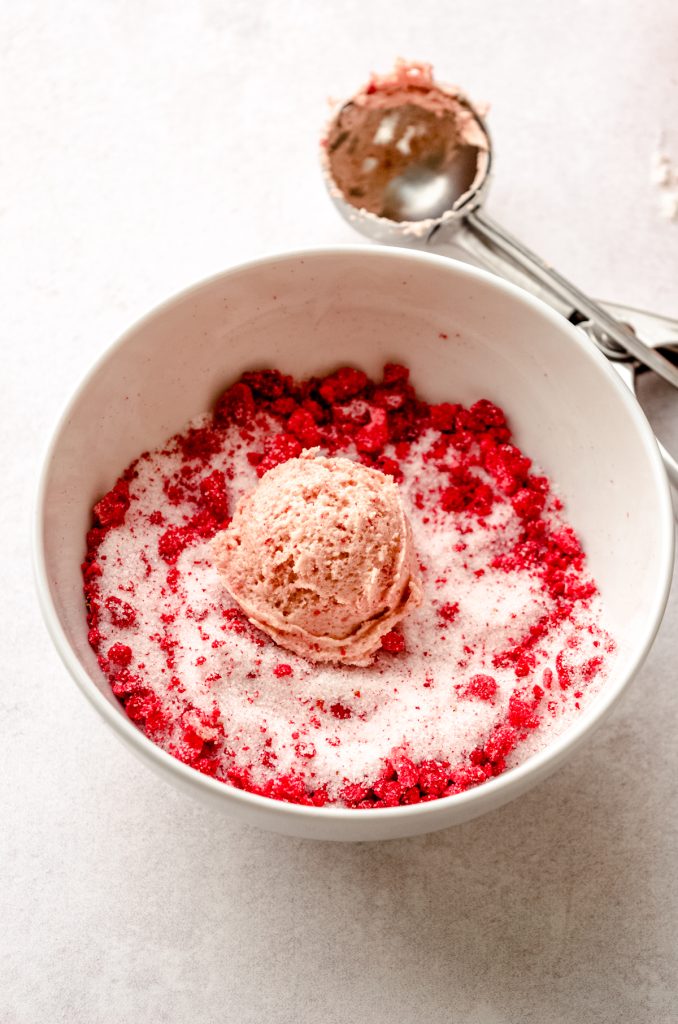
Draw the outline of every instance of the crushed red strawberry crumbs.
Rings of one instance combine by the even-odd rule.
[[[615,643],[604,627],[604,610],[578,538],[563,517],[562,504],[550,482],[513,443],[505,412],[484,398],[467,407],[449,401],[429,405],[416,394],[407,367],[387,364],[380,382],[346,366],[322,378],[296,381],[274,369],[247,372],[220,396],[212,413],[203,415],[159,449],[141,454],[94,506],[83,571],[89,641],[114,693],[138,728],[175,758],[226,784],[275,799],[311,806],[335,805],[363,809],[415,804],[461,793],[515,766],[564,731],[598,691],[614,659]],[[380,470],[398,482],[409,515],[424,582],[424,603],[385,637],[372,665],[366,668],[315,665],[279,648],[247,620],[222,587],[211,554],[211,539],[227,525],[238,501],[271,468],[315,446]]]

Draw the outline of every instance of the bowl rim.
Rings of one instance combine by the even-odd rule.
[[[188,788],[210,793],[218,799],[273,816],[320,822],[392,821],[440,816],[442,811],[477,805],[477,813],[508,801],[511,789],[518,795],[529,777],[544,778],[597,727],[640,669],[653,643],[661,623],[671,587],[674,551],[674,519],[670,486],[654,434],[638,401],[597,348],[560,314],[529,292],[487,271],[440,254],[382,245],[339,244],[278,251],[239,263],[201,279],[175,293],[140,317],[100,354],[67,399],[45,446],[34,500],[31,531],[33,572],[40,609],[48,632],[62,662],[87,700],[121,739],[160,772],[168,771]],[[60,623],[50,591],[46,567],[43,524],[46,486],[55,450],[72,410],[104,363],[149,321],[217,281],[269,265],[292,260],[339,256],[428,264],[472,281],[479,280],[497,292],[532,309],[565,334],[583,358],[602,368],[638,433],[651,469],[657,503],[657,520],[652,524],[665,558],[658,570],[648,632],[614,685],[603,687],[595,700],[572,725],[541,750],[500,775],[462,793],[417,804],[371,809],[356,809],[331,806],[317,807],[288,803],[242,790],[203,774],[173,757],[142,733],[126,715],[109,702],[80,663]],[[474,815],[466,813],[462,821]]]

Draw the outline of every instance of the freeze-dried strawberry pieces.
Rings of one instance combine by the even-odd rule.
[[[438,611],[439,616],[445,623],[452,623],[457,619],[459,612],[459,606],[458,602],[448,602],[441,606]]]
[[[204,463],[208,462],[216,454],[221,450],[222,439],[218,432],[209,427],[191,428],[183,435],[178,436],[177,441],[185,460],[197,459]]]
[[[418,785],[420,790],[424,795],[436,797],[442,795],[448,785],[449,771],[449,765],[442,762],[434,761],[422,761],[418,770]]]
[[[181,724],[184,742],[195,751],[201,754],[205,754],[205,747],[213,744],[223,736],[224,730],[220,718],[219,708],[214,707],[209,713],[194,706],[189,705],[181,716]]]
[[[491,512],[495,498],[491,487],[478,476],[470,472],[464,466],[458,466],[449,472],[450,485],[442,490],[440,497],[440,504],[443,510],[449,512],[468,512],[484,518]]]
[[[370,791],[369,787],[355,783],[347,783],[341,791],[341,798],[347,806],[357,806],[368,797]]]
[[[399,786],[401,794],[419,783],[419,771],[416,765],[410,758],[403,754],[399,753],[394,755],[391,760],[391,764]]]
[[[368,377],[364,372],[350,367],[343,367],[323,379],[318,388],[319,395],[330,405],[352,398],[364,391],[368,383]]]
[[[112,624],[119,628],[130,628],[135,625],[137,618],[137,612],[129,603],[115,596],[111,595],[105,599],[105,606],[109,613]]]
[[[263,457],[256,467],[256,472],[259,477],[276,466],[300,455],[302,450],[302,446],[297,438],[287,433],[280,433],[267,438],[264,442],[264,452]]]
[[[264,795],[286,802],[309,805],[311,801],[304,777],[289,773],[278,777],[272,780],[264,786],[263,791]]]
[[[482,399],[471,405],[468,409],[460,408],[457,415],[457,429],[470,431],[482,434],[486,433],[492,428],[506,428],[506,418],[502,410],[488,400]],[[510,434],[506,429],[507,440]]]
[[[514,509],[519,516],[524,519],[536,519],[541,515],[544,509],[546,500],[545,494],[531,490],[527,488],[523,488],[516,493],[512,498],[511,503]]]
[[[355,398],[345,403],[335,403],[331,408],[333,423],[344,430],[350,432],[368,423],[371,417],[371,408],[369,403],[365,399],[359,398]]]
[[[485,469],[491,474],[500,490],[508,495],[513,495],[526,482],[531,464],[531,460],[523,455],[515,446],[508,444],[501,444],[486,450],[484,460]]]
[[[125,667],[121,667],[109,675],[109,680],[112,691],[118,698],[130,695],[136,692],[145,691],[146,688],[140,676],[131,672]]]
[[[247,385],[255,395],[270,400],[279,399],[283,394],[287,394],[294,388],[294,383],[291,377],[284,375],[276,369],[264,369],[255,371],[249,371],[242,374],[240,383]]]
[[[145,731],[152,734],[163,729],[167,723],[167,717],[164,711],[160,699],[149,689],[133,694],[125,701],[125,709],[130,718],[143,726]]]
[[[336,718],[340,720],[345,720],[351,718],[352,714],[351,709],[338,702],[330,706],[330,713]]]
[[[168,563],[173,564],[186,547],[194,541],[195,537],[195,533],[191,528],[184,526],[171,526],[161,535],[158,541],[158,554]]]
[[[404,636],[396,630],[392,630],[381,637],[381,645],[382,649],[392,654],[404,652],[406,648]]]
[[[121,478],[108,493],[98,501],[93,510],[95,519],[99,526],[105,529],[112,528],[123,524],[130,504],[129,485],[127,480]]]
[[[227,426],[230,422],[242,427],[248,426],[255,414],[255,403],[251,388],[241,381],[233,385],[223,393],[217,402],[213,414],[215,423],[221,426]]]
[[[476,698],[483,701],[491,701],[497,693],[497,683],[494,677],[486,674],[475,674],[468,682],[462,691],[464,696],[470,698]]]
[[[485,753],[490,762],[496,764],[502,764],[507,756],[512,752],[516,745],[517,741],[517,735],[514,729],[510,726],[499,725],[494,728],[491,735],[484,748]]]
[[[355,444],[358,451],[371,454],[381,452],[384,446],[389,441],[389,436],[386,410],[373,407],[370,411],[370,421],[356,432],[354,439]]]
[[[539,701],[536,699],[530,699],[521,691],[514,691],[509,700],[508,720],[510,725],[518,729],[524,728],[533,729],[539,725],[540,719],[536,712]]]
[[[296,438],[304,448],[311,448],[317,446],[320,441],[320,432],[316,423],[313,417],[309,411],[303,408],[297,408],[288,419],[286,427],[288,433]]]
[[[410,377],[410,369],[400,364],[396,364],[386,363],[383,368],[382,381],[384,386],[401,385],[407,385]]]
[[[116,642],[109,648],[107,656],[110,662],[122,667],[128,666],[132,659],[132,650],[128,645]]]
[[[448,403],[440,403],[430,407],[431,424],[436,429],[442,432],[449,433],[453,433],[456,429],[456,418],[458,413],[461,409],[461,405]]]
[[[403,480],[403,474],[400,465],[397,461],[384,455],[380,455],[374,463],[374,467],[386,475],[392,476],[397,483]]]
[[[222,522],[228,518],[228,502],[225,475],[221,470],[215,470],[201,481],[199,487],[202,504],[216,520]]]

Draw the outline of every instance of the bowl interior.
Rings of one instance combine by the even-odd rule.
[[[667,488],[644,418],[614,374],[570,325],[533,299],[485,274],[444,259],[396,250],[354,249],[289,255],[250,264],[198,285],[151,313],[109,351],[80,388],[57,432],[47,463],[38,528],[53,609],[69,643],[93,683],[118,708],[87,644],[80,571],[92,505],[135,456],[163,441],[212,404],[221,390],[247,369],[271,365],[298,377],[324,373],[348,362],[376,375],[388,360],[410,366],[414,385],[427,400],[472,402],[482,396],[500,404],[508,414],[517,442],[558,485],[566,504],[566,515],[583,539],[591,567],[607,604],[610,627],[624,648],[616,672],[624,676],[638,663],[654,633],[664,602],[670,546],[667,530]]]

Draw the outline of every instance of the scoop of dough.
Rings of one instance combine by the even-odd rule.
[[[309,451],[268,471],[253,491],[241,500],[231,523],[213,541],[215,558],[226,588],[252,622],[282,646],[315,662],[334,662],[350,665],[368,665],[381,644],[381,638],[421,601],[421,581],[410,527],[396,482],[385,474],[344,458],[323,457]]]

